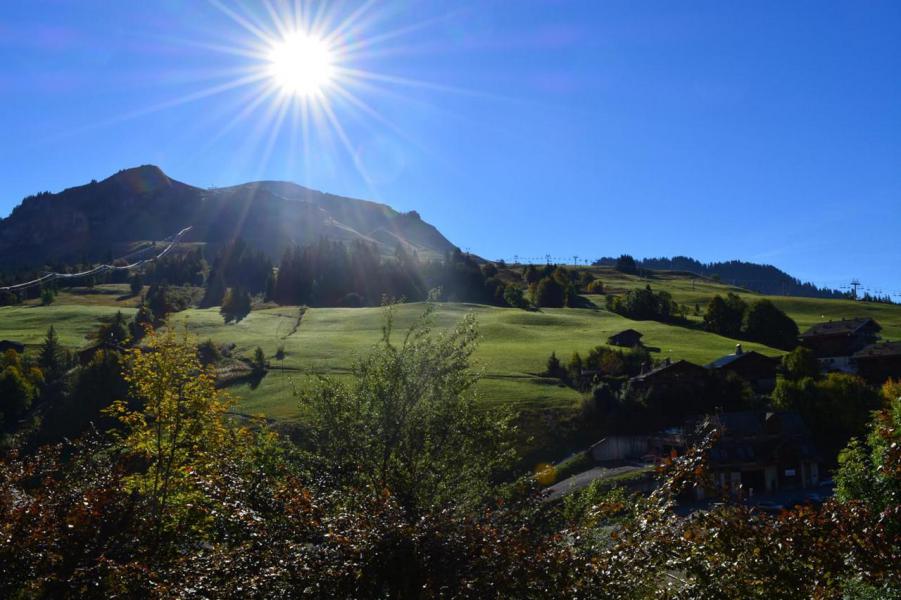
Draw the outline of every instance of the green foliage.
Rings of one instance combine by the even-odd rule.
[[[309,432],[313,450],[327,472],[342,486],[364,486],[377,491],[386,490],[406,509],[415,513],[432,507],[468,505],[484,499],[491,489],[491,478],[511,460],[508,418],[477,406],[472,388],[479,376],[470,368],[470,358],[478,338],[474,318],[467,316],[449,333],[432,332],[432,310],[430,306],[405,334],[399,344],[393,340],[393,315],[389,308],[382,339],[372,353],[354,366],[351,383],[325,378],[315,388],[302,394],[301,401],[310,414]]]
[[[8,428],[22,414],[29,409],[35,396],[35,387],[25,376],[17,366],[6,366],[0,373],[0,423],[4,423]]]
[[[265,357],[265,353],[259,345],[255,350],[251,363],[254,374],[261,377],[269,368],[269,364]]]
[[[104,430],[114,425],[114,420],[102,414],[103,410],[110,406],[114,401],[127,399],[128,395],[128,387],[122,375],[123,361],[121,354],[113,350],[100,349],[96,352],[89,363],[77,370],[74,375],[70,393],[59,398],[50,407],[41,424],[38,436],[43,443],[57,442],[66,437],[73,438],[87,431],[92,424],[99,430]]]
[[[49,305],[53,303],[56,297],[55,291],[52,288],[46,287],[41,290],[41,304],[45,306]]]
[[[221,352],[219,346],[210,339],[207,339],[206,341],[199,343],[197,347],[198,359],[203,366],[207,366],[214,365],[222,360],[223,357]]]
[[[787,379],[794,380],[798,380],[806,378],[817,378],[820,374],[819,363],[813,351],[803,346],[799,346],[782,357],[782,368]]]
[[[527,306],[522,289],[516,285],[506,285],[504,289],[504,293],[503,297],[505,302],[510,306],[516,308],[524,308]]]
[[[566,302],[566,289],[556,278],[550,277],[544,277],[531,287],[530,291],[532,295],[532,303],[538,307],[546,307],[557,308],[565,306]]]
[[[153,313],[145,304],[141,304],[138,308],[132,320],[128,326],[129,335],[134,340],[141,340],[144,336],[147,329],[153,325],[155,319]]]
[[[594,294],[605,294],[604,285],[602,281],[598,279],[594,279],[589,283],[587,284],[586,289],[587,293]]]
[[[97,336],[98,340],[118,345],[124,343],[130,335],[125,320],[125,318],[121,311],[118,311],[108,323],[103,323],[98,330]]]
[[[149,352],[133,351],[127,373],[139,411],[118,403],[112,412],[121,420],[122,433],[111,438],[94,435],[27,455],[14,451],[0,457],[0,597],[9,598],[423,598],[695,598],[716,600],[896,597],[899,590],[897,503],[881,512],[858,500],[797,507],[772,517],[741,505],[716,506],[686,516],[678,510],[675,498],[709,481],[707,459],[718,432],[699,431],[695,448],[660,465],[659,487],[646,497],[594,484],[558,505],[542,501],[529,481],[499,489],[471,463],[491,459],[496,423],[457,429],[471,420],[452,419],[442,429],[437,415],[423,419],[418,398],[456,390],[474,375],[466,368],[467,329],[438,337],[415,325],[401,347],[390,344],[390,321],[382,345],[362,364],[357,382],[323,388],[329,395],[349,393],[349,404],[326,402],[327,413],[381,415],[388,441],[371,440],[379,427],[364,418],[333,416],[369,442],[355,447],[351,439],[341,449],[366,451],[349,457],[299,454],[260,423],[253,431],[222,424],[226,403],[196,360],[197,349],[174,333],[149,336]],[[886,452],[872,454],[874,470],[896,477],[899,472],[898,421],[874,421]],[[418,477],[372,478],[385,459],[394,470],[424,453],[432,460],[419,463]],[[399,480],[419,487],[416,497],[449,497],[448,501],[420,503],[412,510],[397,493]],[[365,411],[376,403],[406,411]],[[340,463],[349,466],[343,477],[331,470]]]
[[[65,352],[59,342],[54,326],[51,325],[48,330],[44,341],[39,351],[38,363],[47,380],[56,380],[62,377],[67,366]]]
[[[879,512],[897,507],[901,499],[901,382],[887,382],[882,391],[888,406],[874,413],[869,425],[866,440],[853,439],[839,455],[839,468],[835,475],[836,495],[843,502],[858,500],[865,502],[873,510]]]
[[[147,293],[145,304],[152,312],[155,317],[159,319],[163,319],[169,314],[182,311],[191,305],[193,300],[192,293],[189,288],[179,287],[172,287],[164,283],[151,285]]]
[[[640,506],[641,502],[635,494],[630,494],[625,488],[606,485],[603,480],[595,480],[583,489],[563,497],[562,515],[566,523],[592,529],[619,524],[634,514],[636,507]]]
[[[524,268],[522,276],[524,281],[529,285],[536,283],[541,279],[542,275],[540,271],[533,265],[529,264]]]
[[[195,347],[185,333],[180,339],[170,328],[164,335],[150,332],[145,341],[146,349],[131,349],[124,377],[139,408],[133,410],[122,400],[114,402],[106,412],[121,422],[123,430],[119,437],[124,450],[147,463],[147,469],[129,477],[126,485],[149,499],[152,534],[157,540],[166,532],[171,533],[173,528],[185,527],[204,516],[200,505],[203,500],[200,484],[204,474],[214,471],[217,452],[227,446],[229,436],[222,419],[229,402],[215,387],[215,376],[200,365]]]
[[[781,349],[791,349],[797,346],[799,331],[796,323],[769,300],[761,299],[754,302],[748,307],[744,317],[742,333],[748,339]]]
[[[648,284],[646,287],[629,290],[622,296],[616,296],[608,295],[606,299],[606,306],[608,310],[636,320],[656,320],[664,322],[674,321],[678,318],[676,305],[670,293],[666,291],[654,292]]]
[[[636,262],[632,256],[625,254],[616,259],[615,266],[615,270],[628,274],[638,274],[638,268]]]
[[[566,370],[562,367],[561,362],[557,357],[555,352],[552,352],[547,361],[544,374],[550,377],[561,377],[565,375]]]
[[[805,378],[799,380],[779,379],[772,395],[772,405],[778,410],[797,411],[811,430],[822,454],[827,461],[834,461],[839,451],[852,437],[864,433],[871,411],[878,409],[882,403],[880,394],[859,377],[842,373],[830,373],[821,380]]]
[[[740,336],[747,304],[737,295],[730,292],[725,299],[718,295],[714,296],[708,304],[703,319],[705,329],[723,336],[736,338]]]

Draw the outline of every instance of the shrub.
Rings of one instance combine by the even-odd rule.
[[[748,307],[743,319],[743,333],[748,339],[781,349],[791,349],[797,346],[799,331],[796,323],[769,300],[762,299],[753,303]]]
[[[819,363],[813,351],[803,346],[799,346],[782,357],[782,366],[786,378],[793,380],[798,380],[806,378],[816,378],[820,375]]]
[[[533,287],[532,300],[533,304],[538,307],[563,307],[566,302],[566,289],[554,277],[544,277]]]
[[[587,284],[587,292],[593,294],[604,294],[604,283],[600,280],[596,279]]]

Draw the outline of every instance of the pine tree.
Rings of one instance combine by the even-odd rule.
[[[57,379],[62,376],[65,368],[65,354],[63,349],[59,342],[54,326],[51,324],[40,350],[38,362],[47,380],[50,381]]]

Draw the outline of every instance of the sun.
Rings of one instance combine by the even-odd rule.
[[[333,81],[335,74],[335,55],[331,47],[322,39],[300,31],[286,36],[280,41],[273,44],[268,56],[268,73],[276,85],[286,94],[298,96],[310,96],[319,94]]]

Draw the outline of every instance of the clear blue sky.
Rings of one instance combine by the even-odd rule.
[[[358,49],[337,66],[364,75],[344,84],[354,99],[324,91],[343,136],[325,119],[304,129],[292,108],[280,122],[274,98],[261,99],[263,84],[234,85],[240,78],[261,68],[259,60],[232,51],[259,43],[239,21],[272,26],[263,4],[177,0],[135,2],[30,0],[0,3],[0,215],[6,215],[24,196],[42,190],[56,191],[139,164],[154,163],[175,178],[199,186],[222,186],[257,179],[285,179],[337,194],[380,200],[400,210],[415,209],[460,246],[489,258],[514,256],[689,255],[705,261],[736,258],[772,263],[803,279],[835,287],[857,276],[871,289],[901,294],[901,1],[652,2],[585,0],[374,1],[339,42]],[[328,3],[334,25],[345,21],[362,3]]]

